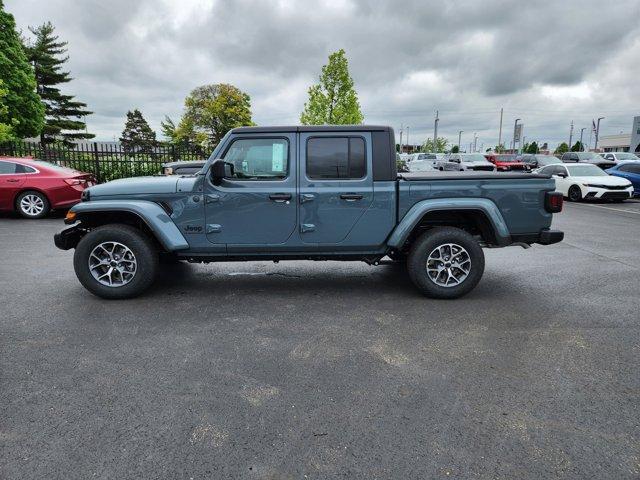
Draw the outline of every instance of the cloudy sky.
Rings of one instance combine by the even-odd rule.
[[[67,88],[95,112],[88,120],[89,130],[105,141],[120,135],[127,109],[139,108],[156,130],[165,114],[178,120],[185,97],[193,87],[208,83],[230,82],[251,95],[254,121],[261,125],[296,124],[310,85],[315,81],[330,52],[345,48],[366,123],[409,127],[410,143],[417,143],[432,135],[435,110],[440,110],[440,134],[457,144],[458,130],[464,130],[462,143],[468,145],[477,131],[479,147],[497,144],[500,107],[504,108],[503,140],[512,137],[514,118],[522,118],[526,140],[547,141],[552,146],[569,138],[569,125],[573,119],[578,137],[583,126],[587,142],[592,118],[604,117],[600,135],[630,132],[633,115],[640,115],[640,0],[517,1],[485,0],[453,1],[407,0],[403,1],[327,0],[316,2],[285,0],[5,0],[5,9],[14,14],[18,26],[27,34],[27,28],[51,20],[61,38],[69,42],[69,69],[75,79]]]

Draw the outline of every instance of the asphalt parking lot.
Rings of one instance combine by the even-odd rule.
[[[105,301],[90,295],[75,279],[71,253],[55,249],[51,235],[63,227],[61,218],[30,222],[9,216],[0,217],[0,451],[1,479],[36,478],[194,478],[298,479],[303,478],[638,478],[640,474],[640,300],[640,202],[618,204],[569,204],[553,225],[567,233],[564,243],[546,247],[486,250],[487,268],[481,284],[468,296],[451,302],[422,298],[399,267],[329,262],[237,263],[170,267],[150,294],[129,301]]]

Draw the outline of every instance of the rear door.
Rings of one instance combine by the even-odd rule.
[[[373,187],[371,133],[356,131],[352,132],[341,131],[339,132],[326,132],[300,133],[299,192],[299,234],[303,243],[322,244],[338,244],[343,242],[373,201]]]
[[[24,172],[24,167],[21,165],[13,162],[5,161],[0,161],[0,209],[13,210],[14,206],[13,204],[15,196],[26,180],[26,175]]]

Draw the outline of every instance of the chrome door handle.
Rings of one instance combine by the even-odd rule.
[[[7,182],[10,183],[16,183],[20,181],[19,179],[7,179]]]

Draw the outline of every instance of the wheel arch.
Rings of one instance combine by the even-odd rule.
[[[431,228],[445,226],[460,228],[474,235],[479,235],[485,243],[492,245],[505,246],[512,242],[508,228],[497,206],[489,199],[436,199],[419,202],[410,209],[394,230],[387,243],[391,247],[397,250],[404,250],[419,236],[425,231]]]
[[[189,244],[168,214],[160,205],[149,201],[119,201],[105,201],[85,202],[75,205],[70,211],[75,213],[81,227],[89,230],[96,227],[113,223],[126,224],[142,230],[160,246],[162,250],[169,252],[188,249]]]

